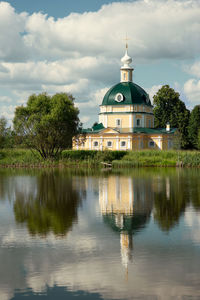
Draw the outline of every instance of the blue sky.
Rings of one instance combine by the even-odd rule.
[[[72,93],[80,110],[81,121],[88,126],[98,119],[99,106],[106,90],[120,80],[120,59],[124,55],[125,45],[123,40],[127,32],[130,39],[129,44],[129,54],[133,59],[134,74],[133,81],[143,87],[152,97],[162,85],[168,84],[180,93],[182,99],[190,109],[200,102],[200,0],[168,0],[113,1],[87,0],[73,1],[59,0],[55,1],[51,0],[14,0],[12,1],[0,1],[0,116],[4,115],[11,123],[14,113],[15,107],[26,103],[28,96],[33,93],[40,93],[45,91],[50,94],[63,91]]]
[[[72,12],[80,13],[84,13],[86,11],[96,11],[100,9],[102,5],[111,3],[114,1],[106,0],[76,0],[72,1],[68,0],[33,0],[35,1],[27,0],[13,0],[9,1],[6,2],[8,2],[13,6],[14,6],[17,12],[21,12],[26,11],[30,13],[38,12],[40,11],[50,16],[54,16],[55,18],[59,18],[64,17]],[[124,0],[120,1],[121,0],[117,0],[114,2],[125,2]]]

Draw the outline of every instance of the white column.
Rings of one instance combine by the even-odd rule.
[[[158,146],[160,150],[161,148],[161,137],[159,135],[158,140]]]
[[[109,127],[108,126],[108,115],[106,113],[105,118],[105,128]]]
[[[117,136],[116,139],[116,150],[119,150],[119,136]]]
[[[102,152],[103,148],[103,137],[101,135],[100,140],[100,149]]]
[[[145,127],[144,124],[144,115],[142,115],[142,127],[144,128]]]
[[[133,114],[133,127],[137,127],[135,125],[135,114]]]
[[[90,151],[92,147],[91,146],[91,136],[89,136],[89,149]]]
[[[133,126],[133,115],[131,113],[129,116],[129,128],[132,128]]]

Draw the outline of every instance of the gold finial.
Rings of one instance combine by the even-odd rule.
[[[126,34],[126,38],[124,39],[126,42],[126,49],[128,49],[128,40],[129,40],[131,39],[127,37],[127,32]]]

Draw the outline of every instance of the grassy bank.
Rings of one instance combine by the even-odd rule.
[[[163,151],[149,150],[146,150],[142,151],[133,151],[127,152],[127,154],[119,161],[116,160],[112,162],[113,166],[116,167],[151,167],[200,167],[200,151]]]
[[[65,150],[59,158],[52,160],[43,160],[37,153],[27,149],[5,149],[0,151],[0,167],[60,167],[58,166],[67,167],[87,167],[91,168],[95,167],[99,168],[103,167],[102,162],[112,163],[112,168],[149,167],[200,167],[200,151],[158,151],[154,150],[134,151],[94,151],[79,151]]]

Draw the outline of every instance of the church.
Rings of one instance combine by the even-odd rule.
[[[128,46],[126,45],[125,55],[121,58],[122,66],[120,70],[121,76],[120,82],[111,87],[106,93],[100,106],[99,118],[99,122],[95,124],[92,128],[82,129],[85,136],[83,143],[73,143],[73,149],[82,150],[130,150],[153,149],[167,150],[173,148],[173,138],[175,130],[171,128],[169,123],[166,124],[166,128],[154,128],[154,121],[153,108],[149,96],[145,91],[145,90],[132,81],[133,68],[129,65],[132,63],[132,59],[128,54]]]

